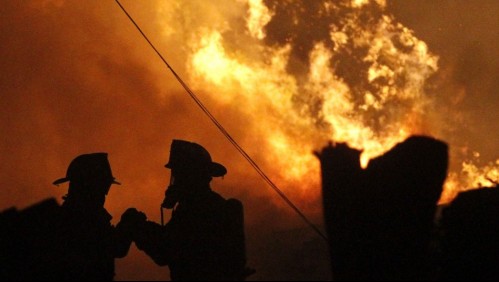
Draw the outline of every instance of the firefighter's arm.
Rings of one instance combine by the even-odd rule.
[[[138,211],[134,208],[129,208],[121,217],[121,219],[114,230],[114,253],[115,257],[121,258],[125,256],[128,252],[132,241],[133,240],[135,231],[138,227],[140,223],[146,221],[146,217],[144,213]]]
[[[119,239],[118,242],[121,242],[120,250],[125,256],[133,240],[137,248],[143,251],[147,254],[159,265],[167,265],[169,256],[168,254],[169,248],[166,247],[167,242],[165,236],[165,228],[157,223],[151,221],[147,221],[147,217],[144,213],[139,211],[134,208],[130,208],[122,215],[120,223],[116,227]]]
[[[134,235],[134,241],[137,248],[143,251],[157,264],[161,266],[168,265],[170,259],[170,255],[171,249],[169,245],[169,241],[166,235],[166,228],[154,222],[150,221],[143,221],[138,227]]]

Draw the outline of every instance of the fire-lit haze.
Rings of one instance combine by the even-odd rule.
[[[363,151],[362,164],[383,153],[412,134],[430,135],[447,142],[450,147],[450,168],[441,203],[449,202],[461,190],[491,185],[499,180],[498,132],[499,46],[499,1],[489,0],[334,0],[266,0],[140,1],[122,0],[123,4],[166,59],[231,135],[288,197],[318,226],[322,225],[319,164],[312,152],[320,149],[330,141],[344,142]],[[229,173],[222,179],[213,179],[212,188],[227,198],[234,197],[242,200],[245,208],[248,255],[248,264],[258,271],[248,280],[322,280],[330,277],[326,246],[259,176],[191,99],[113,0],[83,1],[43,0],[21,1],[3,1],[1,10],[0,85],[0,150],[2,157],[0,211],[13,206],[23,208],[48,197],[62,198],[68,186],[53,187],[52,181],[65,175],[67,165],[76,155],[92,152],[108,152],[114,175],[123,184],[112,188],[105,204],[115,224],[126,209],[133,206],[147,214],[150,220],[160,221],[159,205],[169,181],[169,171],[162,166],[167,162],[172,138],[198,142],[209,150],[214,160],[225,165]],[[169,278],[167,267],[157,266],[134,246],[126,258],[117,260],[117,280],[164,280]]]

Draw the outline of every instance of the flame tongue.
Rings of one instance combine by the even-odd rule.
[[[361,163],[366,167],[368,160],[385,152],[412,134],[436,134],[429,121],[433,102],[432,97],[424,91],[428,80],[438,69],[438,57],[430,53],[426,44],[415,36],[411,30],[399,23],[384,11],[386,4],[385,0],[307,1],[270,1],[256,0],[238,0],[222,10],[205,9],[203,14],[196,13],[187,1],[174,7],[165,3],[161,13],[172,16],[175,9],[181,9],[186,15],[190,29],[180,29],[189,39],[187,67],[193,89],[209,89],[213,99],[226,107],[230,107],[249,120],[244,129],[250,133],[241,143],[251,155],[263,155],[271,174],[277,177],[277,184],[300,183],[304,192],[317,184],[306,180],[308,175],[318,175],[317,166],[311,152],[329,140],[348,143],[352,147],[363,150]],[[203,3],[210,8],[210,0]],[[239,22],[242,14],[246,22]],[[175,32],[170,30],[167,36]]]

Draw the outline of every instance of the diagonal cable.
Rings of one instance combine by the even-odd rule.
[[[115,1],[144,38],[172,73],[178,81],[194,101],[216,126],[221,132],[238,151],[250,164],[257,172],[269,185],[304,221],[312,229],[322,238],[327,241],[327,238],[306,216],[285,194],[265,173],[246,152],[235,140],[215,117],[211,113],[197,96],[174,70],[145,34],[135,21],[118,0]]]

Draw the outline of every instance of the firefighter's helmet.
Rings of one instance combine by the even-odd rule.
[[[71,162],[67,170],[66,177],[57,180],[53,182],[54,186],[68,181],[75,182],[83,182],[91,180],[97,180],[108,181],[113,184],[121,184],[117,181],[116,181],[112,174],[111,168],[107,156],[109,155],[106,153],[93,153],[89,154],[84,154],[77,157]]]
[[[171,144],[169,161],[164,167],[171,169],[176,169],[185,171],[189,171],[206,173],[210,176],[215,177],[223,176],[227,173],[227,169],[219,163],[213,162],[209,152],[199,144],[187,141],[174,139]]]

